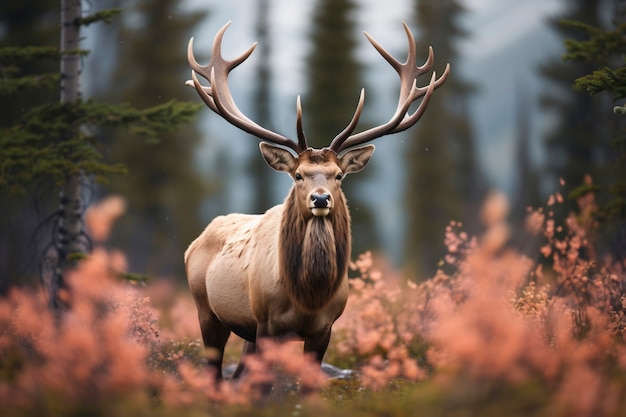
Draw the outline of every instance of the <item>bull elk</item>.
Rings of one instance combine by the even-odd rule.
[[[437,78],[433,70],[428,86],[417,87],[417,78],[431,69],[434,59],[432,46],[427,61],[421,66],[417,66],[415,41],[407,25],[403,23],[408,38],[409,50],[406,62],[402,63],[394,58],[366,32],[365,36],[400,76],[400,95],[395,113],[386,123],[354,134],[364,103],[363,89],[354,114],[348,126],[334,138],[328,147],[317,149],[308,147],[302,125],[302,112],[299,96],[297,100],[297,141],[266,129],[246,117],[235,104],[228,85],[228,73],[248,58],[255,48],[256,43],[240,56],[230,61],[222,58],[221,43],[229,22],[218,31],[212,47],[212,56],[207,66],[200,65],[193,55],[193,37],[188,44],[188,60],[192,70],[192,79],[185,83],[192,86],[210,109],[238,128],[261,139],[260,150],[266,162],[274,169],[289,174],[294,182],[284,203],[271,208],[262,215],[231,214],[215,218],[185,252],[185,263],[188,282],[197,307],[203,342],[209,355],[209,364],[216,368],[218,378],[222,377],[223,352],[231,331],[245,340],[242,358],[256,350],[256,340],[266,337],[296,337],[304,341],[304,351],[313,353],[320,363],[328,346],[333,324],[343,312],[348,296],[347,270],[351,251],[351,234],[350,215],[341,186],[343,178],[364,168],[374,152],[374,145],[359,146],[379,137],[403,131],[414,125],[423,115],[435,89],[442,85],[449,75],[449,63],[441,77]],[[210,86],[201,86],[196,73],[209,80]],[[411,114],[408,107],[421,97],[420,105]],[[234,375],[239,376],[245,367],[241,360]]]

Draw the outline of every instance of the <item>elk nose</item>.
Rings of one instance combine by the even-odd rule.
[[[313,207],[316,208],[329,208],[330,204],[330,194],[328,193],[318,194],[320,193],[312,193],[311,196],[311,200],[313,203]]]

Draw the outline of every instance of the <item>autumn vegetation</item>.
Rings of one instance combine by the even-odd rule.
[[[419,284],[388,268],[369,252],[358,257],[351,266],[351,294],[347,309],[336,325],[326,362],[352,371],[346,378],[328,378],[302,352],[300,342],[261,341],[263,354],[248,359],[249,372],[241,380],[216,383],[205,365],[194,306],[187,292],[159,279],[142,286],[121,278],[126,268],[124,255],[105,243],[114,219],[124,211],[124,201],[114,197],[92,207],[85,218],[97,244],[92,254],[68,277],[69,291],[61,295],[69,307],[63,315],[51,314],[44,291],[15,287],[0,302],[0,401],[4,415],[276,415],[345,415],[454,415],[617,416],[626,411],[626,302],[624,265],[597,254],[591,238],[597,225],[588,215],[595,205],[592,193],[579,200],[579,209],[559,225],[553,212],[563,199],[557,192],[544,208],[528,210],[526,228],[537,252],[527,256],[512,247],[506,199],[500,195],[490,195],[483,208],[484,233],[474,238],[463,231],[463,225],[452,221],[442,236],[449,250],[436,275]],[[239,357],[241,341],[231,340],[226,362],[234,363]],[[268,383],[273,385],[272,394],[260,394]]]
[[[182,251],[202,225],[195,213],[208,196],[219,201],[217,173],[207,183],[192,163],[201,136],[193,126],[189,134],[169,132],[190,122],[199,105],[185,102],[180,77],[170,75],[189,68],[177,53],[207,12],[179,13],[176,0],[156,2],[132,2],[131,18],[118,24],[115,38],[102,37],[101,44],[128,46],[105,54],[93,68],[112,61],[121,64],[101,81],[107,91],[98,97],[59,102],[59,84],[68,77],[59,60],[88,56],[86,50],[58,47],[59,30],[110,20],[121,11],[88,8],[70,25],[58,23],[59,5],[37,0],[3,15],[1,26],[2,119],[0,123],[0,207],[4,209],[0,226],[0,348],[0,416],[374,416],[626,416],[626,282],[623,222],[626,210],[624,105],[626,94],[626,14],[617,0],[610,31],[602,31],[603,2],[569,1],[568,25],[575,37],[564,42],[568,53],[545,66],[544,77],[564,87],[542,97],[541,108],[556,113],[561,125],[546,141],[546,173],[519,168],[516,207],[532,202],[531,194],[543,195],[545,182],[561,175],[574,190],[553,192],[543,207],[528,208],[523,228],[501,194],[490,195],[478,215],[473,203],[480,200],[468,113],[458,114],[474,88],[453,71],[449,87],[433,102],[422,128],[404,147],[407,195],[420,197],[407,202],[404,266],[400,270],[389,267],[383,255],[367,252],[355,258],[350,268],[351,295],[345,312],[337,323],[324,361],[346,371],[330,376],[302,354],[302,342],[261,340],[262,354],[247,358],[248,371],[241,380],[217,383],[205,365],[208,354],[202,346],[195,306],[179,272],[147,280],[129,271],[129,258],[142,265],[133,269],[149,275],[171,263],[182,266]],[[312,137],[331,137],[344,126],[343,109],[353,109],[354,94],[362,85],[350,18],[358,2],[324,0],[314,9],[311,51],[306,62],[309,95],[305,100]],[[463,37],[460,2],[413,1],[414,22],[420,29],[419,49],[432,43],[452,62],[458,53],[454,44]],[[74,213],[81,250],[59,248],[69,262],[55,262],[49,249],[67,229],[59,219],[71,212],[59,207],[59,191],[78,174],[86,181],[111,184],[105,193],[122,193]],[[355,245],[360,252],[373,241],[367,207],[354,192],[348,192],[353,209]],[[261,125],[272,124],[267,108],[272,54],[259,50],[259,89],[255,94]],[[64,285],[34,285],[38,273],[20,267],[26,258],[54,270]],[[263,169],[255,169],[257,212],[267,209],[270,182]],[[268,41],[268,2],[260,2],[257,36]],[[234,337],[227,346],[226,366],[238,362],[242,341]],[[484,227],[471,235],[458,218]],[[444,256],[429,251],[442,241],[447,249]],[[97,187],[80,185],[75,194],[89,194]],[[140,78],[121,89],[116,80]],[[154,39],[171,39],[154,49]],[[333,93],[328,105],[319,94]],[[328,86],[329,58],[334,72]],[[145,138],[161,145],[146,148]],[[328,132],[312,130],[331,125]],[[111,177],[128,170],[131,175]]]

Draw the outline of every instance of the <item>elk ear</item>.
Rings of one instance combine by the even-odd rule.
[[[297,163],[297,159],[292,153],[285,149],[264,142],[260,142],[260,150],[266,162],[275,170],[290,173],[295,167]]]
[[[339,157],[339,163],[341,168],[345,174],[358,172],[366,166],[373,154],[375,149],[375,145],[367,145],[355,149],[349,150]]]

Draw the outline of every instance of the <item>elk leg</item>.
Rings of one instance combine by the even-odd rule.
[[[329,330],[328,332],[322,334],[317,337],[313,338],[306,338],[304,345],[304,352],[307,353],[311,352],[315,354],[315,358],[318,363],[321,364],[329,343],[331,334]]]
[[[199,318],[203,342],[208,359],[207,361],[209,366],[215,368],[216,374],[215,376],[217,380],[222,379],[222,366],[225,346],[231,331],[222,324],[211,310],[206,313],[199,312]]]
[[[256,353],[256,344],[248,341],[244,341],[244,345],[242,355],[240,360],[231,378],[236,379],[240,377],[245,370],[245,360],[246,356]]]
[[[260,322],[257,324],[256,337],[256,341],[266,338],[270,336],[270,325],[266,322],[264,323]],[[261,382],[257,384],[258,393],[259,392],[263,398],[267,398],[271,394],[273,386],[271,382]],[[257,344],[254,344],[256,353],[262,350]]]
[[[315,354],[315,359],[321,368],[322,361],[330,340],[331,333],[329,331],[318,336],[319,337],[305,339],[304,348],[304,352],[307,353],[311,352]],[[302,395],[306,395],[311,394],[313,389],[309,386],[304,385],[300,387],[300,391]]]

